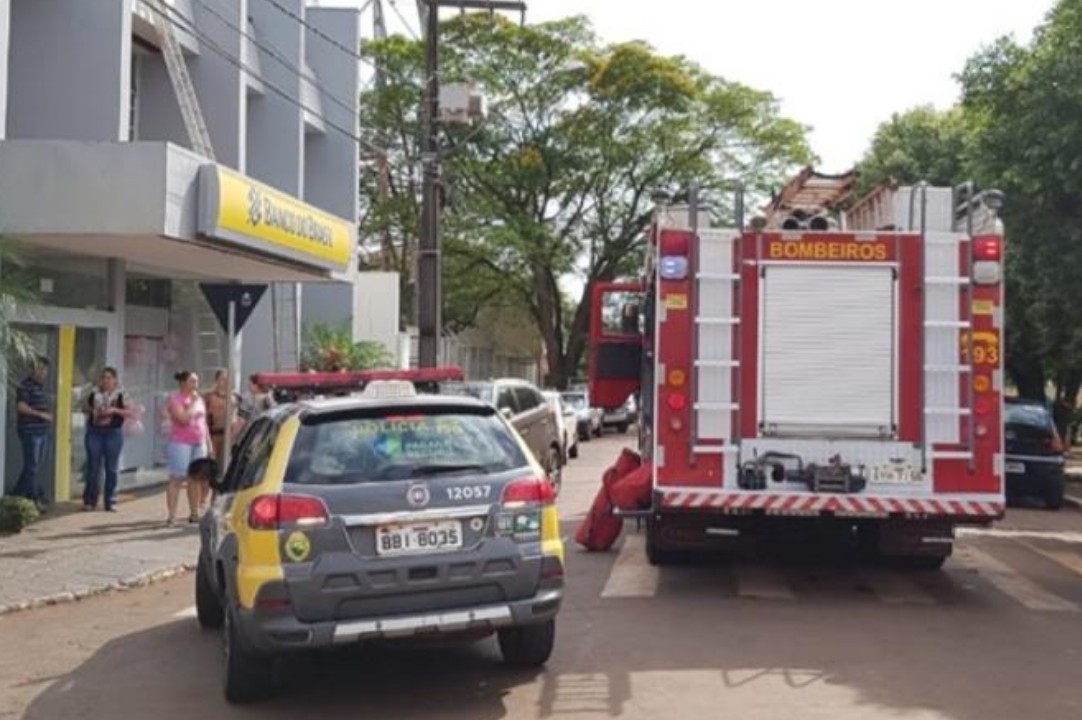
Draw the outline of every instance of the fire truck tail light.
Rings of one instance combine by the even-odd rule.
[[[982,423],[978,423],[975,427],[975,433],[978,438],[983,438],[987,436],[989,432],[988,426]]]
[[[985,415],[989,413],[991,409],[991,405],[988,400],[984,398],[977,400],[974,407],[976,414],[981,415]]]
[[[973,252],[973,256],[975,260],[980,261],[990,260],[991,261],[999,261],[1001,258],[1001,241],[997,238],[979,238],[974,241]]]
[[[1001,278],[1001,267],[999,261],[976,261],[973,266],[973,282],[980,285],[990,285],[999,283]]]
[[[682,421],[677,416],[672,416],[669,423],[670,429],[674,432],[678,432],[682,431],[684,426]]]
[[[662,235],[660,246],[660,255],[665,256],[679,256],[684,257],[688,256],[689,240],[688,234],[683,233],[666,233]]]
[[[675,411],[683,410],[686,406],[686,396],[682,393],[673,393],[667,396],[667,405],[670,410]]]

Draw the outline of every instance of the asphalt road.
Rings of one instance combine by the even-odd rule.
[[[554,656],[544,671],[520,672],[503,669],[493,639],[466,646],[376,647],[289,662],[284,669],[280,697],[254,708],[227,707],[219,686],[219,640],[195,625],[190,576],[125,593],[0,617],[0,717],[42,720],[265,718],[631,718],[850,719],[1059,720],[1082,717],[1082,512],[1019,509],[990,532],[966,533],[942,573],[914,573],[861,564],[825,543],[804,542],[752,548],[729,561],[707,559],[659,571],[646,564],[633,522],[615,552],[588,555],[569,546],[568,590]],[[620,438],[587,443],[567,474],[561,504],[568,535],[590,503],[603,467],[618,453]]]

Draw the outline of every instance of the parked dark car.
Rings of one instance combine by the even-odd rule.
[[[1060,509],[1064,503],[1065,481],[1064,473],[1065,457],[1065,447],[1055,427],[1051,413],[1041,401],[1008,400],[1005,405],[1005,457],[1006,489],[1008,498],[1035,497],[1042,499],[1049,509]]]

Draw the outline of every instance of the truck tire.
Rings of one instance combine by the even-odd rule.
[[[1044,496],[1044,502],[1048,510],[1061,510],[1065,503],[1065,485],[1062,480],[1047,490]]]
[[[647,559],[650,564],[658,567],[677,564],[682,559],[683,555],[680,551],[666,549],[659,547],[658,538],[659,533],[654,520],[648,519],[646,525],[646,543],[645,541]]]
[[[201,551],[197,564],[195,575],[195,600],[198,623],[205,629],[220,629],[224,622],[224,610],[220,599],[209,576],[209,558]]]
[[[271,658],[254,653],[246,647],[240,633],[233,611],[228,611],[225,615],[223,630],[224,670],[223,674],[225,698],[228,702],[238,704],[255,702],[269,697],[273,686],[272,680],[273,662]]]
[[[542,666],[550,657],[554,647],[555,633],[555,620],[551,619],[541,623],[503,629],[498,631],[498,643],[505,663],[515,668],[530,668]]]
[[[937,571],[941,569],[947,559],[948,555],[944,554],[942,555],[916,555],[901,557],[895,559],[898,565],[903,569],[919,571]]]

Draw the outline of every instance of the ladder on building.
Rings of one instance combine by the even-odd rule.
[[[192,80],[179,42],[174,31],[174,24],[170,15],[171,8],[166,0],[147,0],[156,14],[156,25],[161,36],[163,57],[191,145],[195,151],[211,160],[215,159],[212,143]]]
[[[272,305],[272,330],[275,372],[298,371],[300,366],[300,305],[299,298],[300,288],[299,283],[272,283],[270,288]]]

